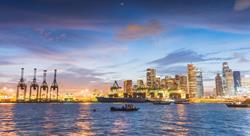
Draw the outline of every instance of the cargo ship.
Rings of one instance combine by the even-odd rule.
[[[108,97],[96,97],[98,102],[107,103],[144,103],[149,101],[145,98],[132,98],[118,97],[112,97],[114,98]]]
[[[121,90],[121,88],[118,84],[116,80],[113,85],[110,89],[110,94],[106,97],[96,97],[96,98],[98,102],[107,103],[144,103],[149,101],[146,98],[146,94],[144,93],[135,93],[131,94],[125,93]]]

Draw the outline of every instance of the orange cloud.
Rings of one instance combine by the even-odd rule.
[[[152,20],[147,23],[148,24],[143,25],[135,24],[130,24],[125,28],[120,31],[117,36],[118,36],[119,39],[124,39],[128,40],[131,39],[135,39],[142,38],[146,36],[153,36],[159,34],[162,30],[162,26],[159,22],[155,20]]]

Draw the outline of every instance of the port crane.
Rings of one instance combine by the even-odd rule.
[[[56,79],[56,75],[57,71],[55,68],[54,73],[54,79],[50,88],[50,99],[51,101],[51,96],[52,90],[53,92],[56,91],[56,100],[58,100],[58,93],[59,89]]]
[[[39,90],[39,86],[36,80],[36,74],[37,70],[38,69],[34,68],[34,75],[32,83],[31,81],[29,96],[29,102],[32,98],[32,91],[36,91],[36,95],[35,99],[37,102],[38,98]]]
[[[19,83],[18,81],[17,90],[16,97],[16,101],[19,101],[19,91],[23,90],[24,93],[22,94],[24,94],[23,97],[24,102],[26,100],[26,96],[27,86],[24,80],[24,76],[23,78],[24,74],[24,68],[21,68],[21,77]]]
[[[48,98],[48,93],[49,89],[46,79],[47,73],[46,75],[47,70],[44,70],[43,73],[43,81],[40,87],[40,90],[39,99],[42,100],[42,95],[45,90],[46,95],[45,93],[46,97],[45,99],[47,102]]]
[[[117,93],[120,88],[121,90],[121,88],[118,84],[116,80],[110,89],[113,94],[114,97],[118,97],[118,93]]]

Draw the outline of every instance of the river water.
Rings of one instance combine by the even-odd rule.
[[[94,135],[122,135],[131,136],[146,135],[150,136],[159,135],[202,135],[206,136],[213,135],[219,136],[226,135],[226,136],[231,135],[233,136],[238,135],[250,135],[250,108],[246,109],[236,108],[228,108],[223,104],[200,104],[178,105],[170,104],[172,105],[155,105],[148,103],[143,104],[137,104],[135,105],[141,109],[136,112],[111,112],[109,107],[114,106],[118,107],[122,104],[0,104],[0,136],[11,135],[56,135],[79,135],[83,136]],[[91,111],[96,108],[96,112]]]

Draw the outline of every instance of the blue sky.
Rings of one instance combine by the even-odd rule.
[[[246,0],[144,0],[111,0],[99,1],[95,0],[89,1],[76,0],[72,1],[68,0],[40,0],[36,1],[28,0],[23,1],[15,0],[1,1],[0,8],[0,81],[0,88],[6,87],[15,89],[15,86],[19,79],[20,71],[21,66],[25,68],[25,77],[27,82],[32,80],[33,68],[38,68],[38,81],[41,82],[42,69],[47,69],[49,72],[49,81],[51,81],[52,73],[54,68],[58,68],[58,77],[63,91],[78,91],[85,88],[94,89],[92,88],[106,89],[113,80],[136,79],[145,79],[145,69],[149,67],[157,68],[158,75],[162,76],[178,74],[186,74],[186,63],[193,63],[203,71],[205,82],[205,91],[210,92],[214,86],[214,77],[217,72],[221,72],[221,66],[223,61],[228,61],[230,66],[234,70],[241,70],[245,75],[249,73],[250,65],[248,52],[250,51],[250,2]]]

